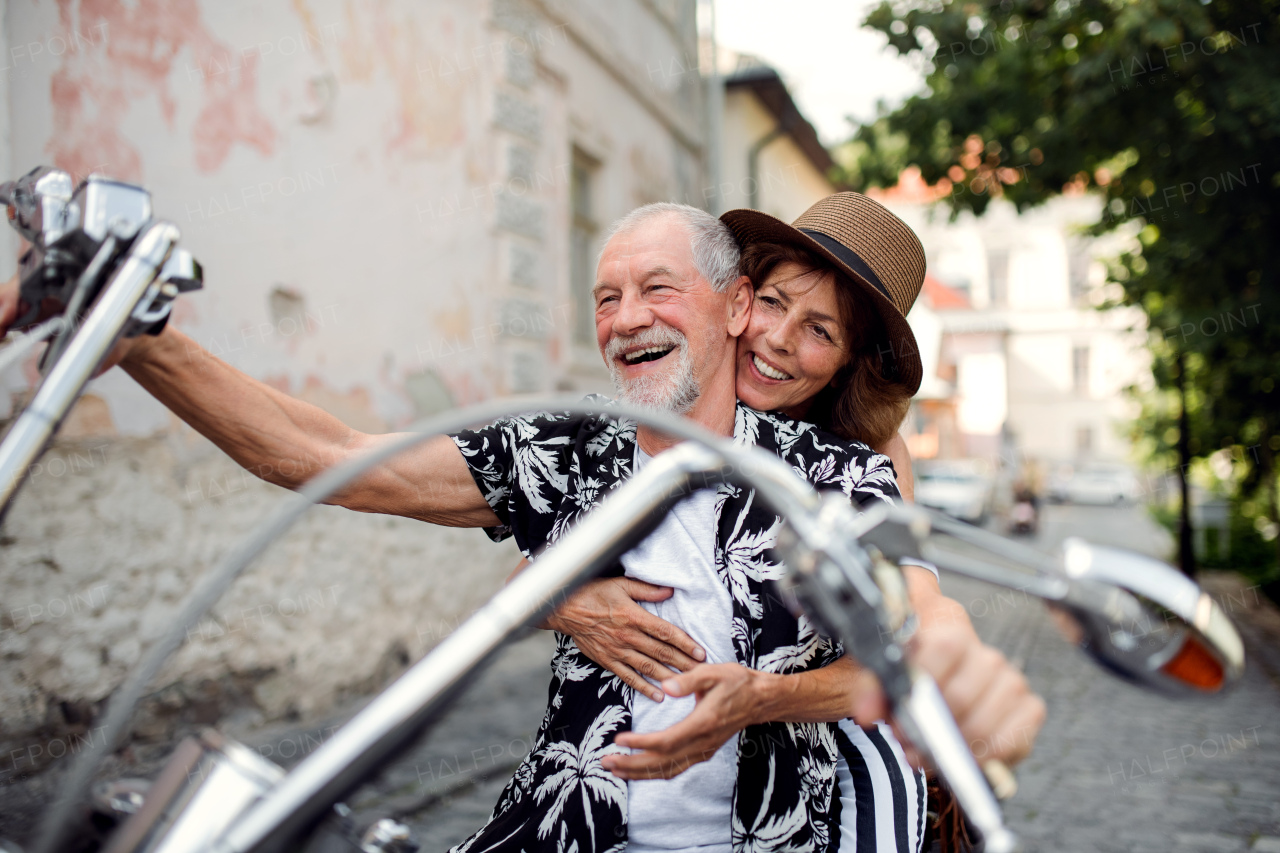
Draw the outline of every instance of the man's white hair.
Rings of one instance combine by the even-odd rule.
[[[604,240],[605,247],[616,236],[656,218],[673,214],[680,219],[688,234],[696,269],[717,292],[725,292],[738,277],[738,268],[741,252],[736,240],[725,224],[704,210],[689,205],[667,202],[657,202],[638,207],[613,223]]]

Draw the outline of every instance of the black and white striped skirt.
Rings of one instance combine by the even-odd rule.
[[[836,787],[832,813],[833,829],[828,853],[920,853],[926,812],[926,785],[923,771],[913,769],[906,760],[902,749],[888,725],[882,722],[865,730],[849,719],[839,722],[837,737],[839,755],[836,771]]]

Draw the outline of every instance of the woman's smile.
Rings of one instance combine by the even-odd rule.
[[[791,375],[772,365],[757,353],[752,352],[750,364],[761,376],[761,378],[776,381],[789,381],[793,379]]]

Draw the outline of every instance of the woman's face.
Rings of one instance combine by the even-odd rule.
[[[748,327],[738,342],[736,383],[738,398],[749,407],[764,411],[779,410],[793,417],[801,418],[805,416],[815,395],[825,387],[849,358],[850,344],[844,324],[841,320],[833,275],[821,272],[804,273],[804,267],[786,261],[776,267],[756,292]]]

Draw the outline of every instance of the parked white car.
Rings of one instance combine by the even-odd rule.
[[[992,478],[980,460],[946,460],[942,461],[921,461],[915,468],[915,499],[918,504],[939,510],[960,520],[979,525],[985,521],[991,509],[994,488]]]
[[[1055,496],[1071,503],[1101,505],[1112,505],[1136,501],[1141,493],[1140,485],[1133,471],[1126,466],[1118,464],[1094,463],[1078,468],[1055,488]]]

